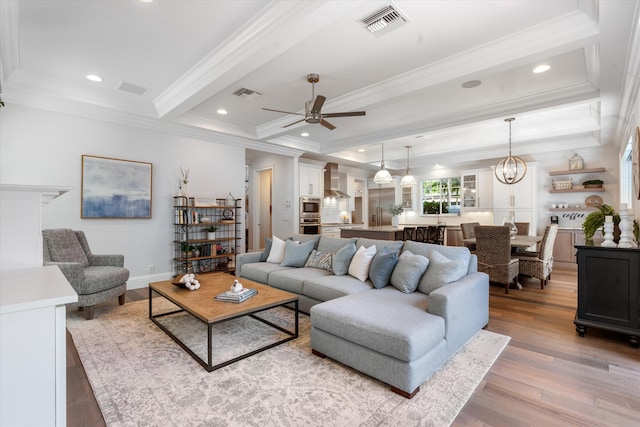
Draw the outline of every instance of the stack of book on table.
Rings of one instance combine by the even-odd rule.
[[[228,291],[220,294],[215,297],[216,300],[234,302],[241,302],[257,294],[257,290],[252,288],[245,288],[238,292]]]

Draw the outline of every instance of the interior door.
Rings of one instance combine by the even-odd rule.
[[[263,250],[264,246],[265,238],[272,236],[272,169],[267,169],[258,172],[258,178],[259,182],[258,187],[258,206],[259,212],[258,216],[259,240],[257,247]]]

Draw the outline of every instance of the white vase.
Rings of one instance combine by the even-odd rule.
[[[215,232],[207,232],[207,239],[210,240],[214,240],[216,239],[216,235]]]
[[[399,217],[397,216],[392,216],[392,226],[396,228],[400,227],[399,226]]]

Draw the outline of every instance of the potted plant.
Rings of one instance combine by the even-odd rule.
[[[592,241],[593,237],[597,230],[604,226],[606,216],[612,216],[614,224],[614,242],[618,243],[620,235],[619,222],[620,224],[620,216],[611,205],[604,204],[598,207],[598,210],[587,215],[582,225],[586,242],[587,241]]]
[[[399,218],[398,216],[402,214],[404,210],[403,206],[400,204],[390,204],[388,212],[392,215],[392,226],[397,228],[399,225]]]
[[[195,248],[195,246],[187,243],[182,243],[181,246],[180,246],[183,253],[186,257],[190,257],[192,256],[192,252]]]
[[[207,235],[207,239],[210,240],[215,240],[216,236],[215,237],[215,232],[216,232],[218,228],[214,226],[210,226],[206,228]]]

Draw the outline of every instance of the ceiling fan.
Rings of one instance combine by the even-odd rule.
[[[290,112],[266,108],[262,108],[263,110],[304,116],[304,118],[284,126],[285,128],[304,121],[307,123],[313,124],[318,123],[330,130],[335,129],[335,126],[323,119],[326,118],[356,116],[364,116],[367,112],[361,111],[323,114],[321,111],[323,105],[327,98],[321,95],[315,96],[315,85],[319,80],[319,75],[315,73],[311,73],[307,75],[307,81],[312,84],[312,99],[305,102],[305,113]]]

